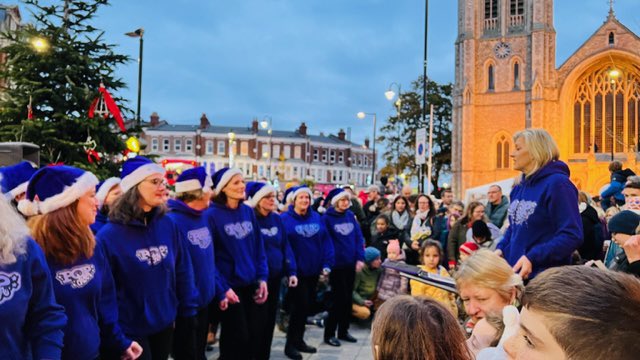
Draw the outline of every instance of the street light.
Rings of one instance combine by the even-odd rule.
[[[195,148],[196,150],[195,154],[196,162],[199,166],[199,157],[201,154],[201,136],[202,130],[198,128],[197,130],[196,128],[196,144]]]
[[[235,133],[232,131],[231,131],[226,135],[228,135],[229,143],[229,168],[232,168],[233,166],[234,157],[233,146],[235,143]]]
[[[375,149],[376,141],[376,113],[371,113],[359,112],[358,111],[357,116],[359,119],[363,119],[367,116],[365,115],[369,115],[373,116],[373,136],[372,140],[373,144],[373,164],[371,180],[371,184],[375,183],[376,158],[376,153]]]
[[[260,124],[263,129],[266,129],[269,136],[268,147],[269,148],[268,152],[264,152],[263,155],[266,153],[268,157],[268,162],[267,177],[270,183],[272,181],[271,177],[272,155],[271,157],[272,149],[272,118],[269,116],[264,116],[262,122],[261,120]]]
[[[397,95],[398,97],[394,104],[399,113],[400,106],[402,105],[401,94],[401,85],[397,84],[396,82],[392,82],[390,85],[388,90],[384,93],[387,100],[392,101],[396,95],[396,94],[392,89],[394,85],[397,87],[398,91]]]
[[[132,32],[125,33],[128,37],[139,38],[139,56],[138,63],[139,61],[138,86],[138,92],[137,103],[136,118],[137,125],[140,125],[141,120],[140,116],[141,102],[141,95],[142,75],[143,53],[143,41],[144,29],[140,28]]]

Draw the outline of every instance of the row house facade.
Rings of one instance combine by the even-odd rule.
[[[199,125],[172,125],[159,119],[158,115],[153,113],[150,122],[145,124],[143,138],[146,145],[144,153],[156,156],[158,162],[178,160],[187,161],[194,161],[203,165],[212,171],[228,166],[232,158],[233,166],[242,171],[246,179],[251,180],[266,178],[272,180],[286,181],[309,178],[320,184],[343,184],[347,183],[362,187],[369,183],[373,164],[373,153],[366,138],[364,145],[356,144],[346,139],[343,129],[336,135],[313,135],[307,133],[307,126],[303,122],[295,131],[270,130],[260,128],[258,120],[254,119],[249,127],[212,125],[203,113]]]

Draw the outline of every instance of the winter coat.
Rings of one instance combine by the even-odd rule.
[[[380,268],[372,269],[366,264],[361,271],[356,273],[352,297],[353,303],[360,305],[364,305],[365,300],[372,300],[376,290],[378,281],[381,275],[382,271]]]
[[[190,207],[182,201],[171,199],[168,203],[170,212],[166,215],[175,222],[182,234],[182,240],[185,241],[185,247],[190,256],[194,274],[195,286],[198,292],[197,304],[199,308],[206,306],[215,298],[218,302],[223,299],[228,288],[224,288],[215,265],[215,254],[212,237],[204,217],[202,210],[196,210]]]
[[[449,261],[451,265],[457,264],[459,257],[459,247],[467,241],[466,236],[468,230],[470,230],[468,222],[461,219],[455,222],[449,233],[447,241],[447,254]]]
[[[100,348],[107,348],[121,355],[131,345],[132,341],[124,336],[118,322],[118,307],[114,282],[109,265],[100,247],[96,245],[93,256],[89,259],[81,259],[69,265],[62,265],[48,258],[49,270],[53,278],[53,284],[56,301],[63,306],[68,320],[64,332],[64,346],[61,359],[97,359],[100,355]]]
[[[118,305],[119,323],[124,333],[132,337],[144,337],[158,332],[172,325],[177,316],[190,317],[196,315],[198,293],[195,287],[193,269],[180,229],[169,217],[160,214],[159,209],[155,208],[142,219],[124,223],[112,221],[105,225],[97,235],[98,241],[109,263],[115,283]]]
[[[380,251],[381,255],[381,260],[384,261],[387,257],[387,247],[389,243],[389,240],[393,240],[396,239],[401,240],[401,235],[398,231],[394,229],[389,227],[384,232],[380,233],[377,232],[373,234],[370,246],[374,247]]]
[[[635,174],[632,170],[627,168],[628,169],[620,170],[616,171],[611,174],[611,178],[609,186],[600,194],[603,199],[610,198],[608,197],[614,196],[614,198],[624,204],[624,196],[622,192],[627,179],[630,176],[634,176]]]
[[[577,189],[571,182],[569,178],[570,173],[568,166],[564,162],[555,160],[548,163],[527,178],[522,175],[521,182],[513,187],[510,197],[511,202],[508,214],[510,225],[497,248],[501,250],[505,259],[512,267],[524,254],[534,266],[529,278],[533,278],[539,273],[550,267],[566,265],[570,264],[573,252],[579,248],[583,242],[582,223],[577,206],[578,202]]]
[[[284,224],[280,216],[271,211],[267,216],[262,216],[256,212],[257,219],[264,242],[265,251],[266,253],[269,272],[269,278],[280,278],[283,276],[291,276],[296,275],[297,268],[294,255],[287,236]]]
[[[235,209],[230,208],[225,205],[213,202],[209,209],[205,211],[204,216],[212,235],[214,244],[216,265],[221,278],[225,283],[224,288],[233,288],[255,286],[261,281],[268,281],[268,265],[262,237],[259,224],[252,208],[242,203]]]
[[[492,203],[487,203],[486,210],[486,214],[492,223],[498,228],[502,228],[503,225],[506,218],[509,206],[509,201],[505,195],[502,195],[501,201],[497,206]]]
[[[42,249],[31,239],[27,239],[26,244],[26,252],[22,255],[18,255],[15,263],[8,265],[0,265],[0,359],[60,359],[63,345],[63,330],[67,322],[67,318],[63,307],[56,302],[50,273]]]
[[[595,260],[602,259],[602,253],[604,238],[603,238],[601,222],[595,209],[589,205],[587,205],[586,209],[580,213],[583,227],[583,243],[578,250],[580,255],[583,260]]]
[[[354,215],[349,209],[344,212],[338,212],[332,205],[322,217],[322,221],[329,236],[333,243],[335,257],[333,269],[345,269],[354,268],[357,261],[364,261],[364,238]]]
[[[423,296],[431,298],[439,302],[452,312],[452,314],[457,318],[458,310],[455,300],[455,295],[452,293],[442,289],[414,280],[410,280],[411,296]],[[437,274],[444,277],[451,277],[444,267],[440,266],[436,269],[429,269],[423,265],[419,265],[418,267],[426,272]]]
[[[377,290],[378,295],[377,298],[381,300],[385,301],[397,295],[401,295],[408,294],[409,290],[408,285],[409,283],[408,278],[401,276],[397,270],[385,267],[385,265],[392,263],[393,264],[405,264],[405,262],[401,260],[395,260],[386,259],[382,265],[382,272],[378,281]]]
[[[331,269],[334,263],[334,250],[333,243],[330,238],[319,214],[310,208],[305,215],[300,215],[295,212],[293,206],[290,206],[287,212],[283,213],[281,217],[283,221],[289,242],[294,254],[297,267],[297,272],[299,276],[315,276],[320,274],[324,268]]]

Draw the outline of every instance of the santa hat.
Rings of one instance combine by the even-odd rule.
[[[476,251],[480,248],[479,247],[478,244],[471,242],[466,242],[461,245],[459,249],[460,253],[463,253],[467,255],[471,255]]]
[[[29,161],[23,161],[14,165],[4,167],[0,167],[0,192],[5,194],[7,199],[12,200],[17,196],[25,192],[27,188],[29,180],[33,174],[37,171]]]
[[[312,191],[305,185],[299,185],[301,186],[297,186],[289,188],[285,194],[285,199],[287,203],[292,203],[294,202],[296,197],[302,193],[308,193],[310,198],[310,200],[313,196]]]
[[[164,175],[165,171],[164,168],[145,157],[141,156],[137,156],[127,160],[122,166],[121,179],[120,185],[123,192],[126,192],[138,184],[151,175],[158,174]]]
[[[242,175],[242,173],[239,169],[226,167],[221,169],[214,173],[212,177],[214,189],[214,192],[216,195],[220,193],[225,186],[226,186],[233,176],[238,175]]]
[[[284,194],[284,199],[285,203],[291,203],[292,201],[291,197],[289,196],[292,194],[296,187],[294,186],[287,188]]]
[[[204,192],[212,192],[213,183],[211,177],[207,175],[205,167],[199,166],[183,171],[179,176],[175,184],[175,192],[180,193],[197,190],[201,190]]]
[[[95,175],[84,170],[69,166],[53,166],[40,169],[30,179],[26,192],[26,198],[18,203],[18,208],[25,216],[33,216],[39,214],[46,214],[67,206],[71,204],[96,186],[99,181]]]
[[[116,177],[112,177],[100,182],[96,187],[96,198],[99,204],[99,208],[101,208],[105,200],[111,189],[120,184],[121,179]]]
[[[276,194],[276,189],[271,185],[266,183],[260,182],[249,182],[246,186],[246,197],[248,200],[244,202],[246,204],[252,207],[256,207],[260,200],[266,196],[272,193]]]
[[[350,199],[350,194],[342,188],[333,188],[328,194],[324,201],[324,207],[327,208],[330,206],[335,206],[340,199],[345,198]]]

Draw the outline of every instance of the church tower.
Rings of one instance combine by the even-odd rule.
[[[557,113],[557,87],[555,56],[555,31],[553,25],[553,0],[459,0],[458,17],[458,35],[455,45],[456,51],[453,120],[452,168],[454,193],[461,199],[463,190],[479,185],[511,178],[517,174],[513,169],[509,154],[513,147],[512,135],[519,130],[530,127],[544,127],[551,131],[548,119]]]

